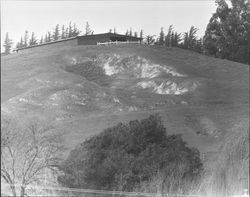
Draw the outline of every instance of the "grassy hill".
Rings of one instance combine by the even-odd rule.
[[[186,141],[192,146],[196,147],[203,153],[210,155],[218,151],[218,146],[230,129],[240,120],[249,116],[249,66],[231,61],[212,58],[189,51],[176,48],[167,49],[155,46],[145,46],[126,45],[122,46],[111,46],[105,47],[89,46],[66,47],[45,49],[41,48],[1,57],[1,105],[3,113],[26,119],[35,116],[51,118],[65,137],[65,143],[69,151],[87,137],[100,132],[105,128],[114,125],[119,122],[126,122],[130,120],[144,118],[151,114],[158,113],[160,114],[169,133],[181,133]]]

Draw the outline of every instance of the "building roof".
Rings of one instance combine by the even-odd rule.
[[[13,49],[13,51],[15,51],[31,48],[40,46],[47,45],[60,42],[71,40],[79,38],[87,37],[91,37],[106,36],[104,35],[109,36],[115,36],[124,37],[131,38],[135,38],[139,40],[143,39],[138,37],[133,36],[125,35],[114,33],[109,32],[107,33],[94,34],[88,35],[82,35],[69,38],[63,39],[58,40],[45,43],[39,44],[34,45],[26,47]]]
[[[78,36],[74,37],[63,39],[58,40],[44,43],[40,44],[38,44],[30,46],[20,48],[16,48],[12,50],[15,51],[25,49],[36,47],[40,46],[47,45],[51,44],[65,41],[72,40],[78,38],[76,37]]]
[[[102,36],[106,35],[107,36],[117,36],[124,37],[133,38],[137,38],[138,40],[141,39],[141,38],[133,36],[126,35],[114,33],[109,32],[107,33],[93,34],[89,35],[85,35],[77,36],[78,37],[91,37]]]

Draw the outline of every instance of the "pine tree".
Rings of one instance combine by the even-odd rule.
[[[197,40],[197,36],[196,36],[198,29],[193,26],[192,25],[189,31],[184,33],[183,40],[183,48],[188,49],[194,49],[195,47],[196,42]]]
[[[69,38],[69,28],[66,28],[65,33],[65,38]]]
[[[78,36],[80,33],[80,31],[77,27],[75,23],[74,24],[72,32],[72,37]]]
[[[188,40],[189,42],[188,33],[189,32],[184,32],[183,37],[183,47],[184,49],[188,49],[188,44],[189,46]]]
[[[68,38],[71,38],[72,36],[72,26],[70,21],[68,29]]]
[[[161,29],[159,37],[159,45],[164,45],[164,31],[162,26]]]
[[[51,32],[49,31],[48,30],[47,37],[47,42],[51,42],[52,40]]]
[[[143,40],[143,30],[141,30],[140,33],[140,39]]]
[[[24,41],[22,35],[19,42],[17,42],[16,47],[18,49],[25,47],[24,45]]]
[[[116,34],[116,28],[114,27],[113,33]]]
[[[85,35],[92,35],[93,33],[93,32],[90,28],[90,26],[88,22],[86,22],[85,29]]]
[[[182,40],[181,37],[181,33],[177,34],[179,33],[175,32],[174,39],[174,46],[177,47],[178,47],[181,40]]]
[[[61,39],[65,39],[66,37],[65,26],[63,24],[61,31]]]
[[[175,47],[175,36],[174,31],[172,31],[170,40],[172,48],[173,47]]]
[[[35,36],[34,32],[32,32],[31,39],[29,41],[29,46],[32,46],[37,44],[37,40]]]
[[[173,27],[171,24],[168,29],[168,32],[165,38],[165,46],[170,47],[171,47],[171,37],[173,29]]]
[[[25,30],[24,41],[24,47],[27,47],[28,45],[28,38],[29,40],[28,32],[29,31]]]
[[[130,26],[129,36],[132,36],[132,28]]]
[[[128,36],[129,34],[129,30],[127,28],[125,35]]]
[[[19,44],[19,48],[21,48],[25,47],[24,44],[23,37],[21,36]]]
[[[54,30],[53,35],[52,34],[53,41],[55,41],[59,39],[60,30],[59,29],[59,24],[57,24]]]
[[[188,48],[194,48],[195,44],[197,40],[197,36],[196,36],[198,29],[193,26],[192,25],[189,31],[188,38],[188,44],[189,44]]]
[[[43,44],[44,40],[43,41],[43,36],[41,36],[41,38],[39,42],[39,44]]]
[[[138,35],[137,32],[134,32],[134,37],[136,37],[137,39]]]
[[[4,53],[6,54],[10,54],[12,45],[13,43],[11,39],[9,38],[9,34],[7,31],[5,38],[3,46],[4,48]]]
[[[45,35],[44,43],[47,43],[48,41],[48,34]]]
[[[21,47],[20,46],[20,42],[17,42],[16,47],[16,49],[20,49]]]

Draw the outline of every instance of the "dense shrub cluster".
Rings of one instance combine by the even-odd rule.
[[[63,173],[58,179],[60,183],[67,187],[101,189],[116,190],[133,191],[149,181],[158,174],[160,173],[162,178],[162,189],[166,190],[168,182],[163,182],[171,176],[174,180],[173,173],[177,174],[180,181],[188,180],[192,181],[198,178],[202,169],[202,164],[200,159],[198,150],[187,147],[185,143],[180,135],[168,135],[158,115],[152,115],[148,118],[140,121],[137,120],[131,121],[127,124],[120,123],[115,126],[105,130],[97,136],[92,137],[84,142],[72,151],[67,159],[61,166]]]

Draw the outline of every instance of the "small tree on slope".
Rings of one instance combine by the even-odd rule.
[[[53,33],[52,38],[53,36],[53,41],[55,41],[59,39],[60,36],[59,33],[60,35],[59,24],[57,24]]]
[[[10,40],[9,35],[7,31],[5,38],[3,46],[4,48],[4,53],[6,54],[10,54],[12,45],[13,43],[11,39]]]
[[[162,27],[160,32],[159,39],[159,45],[164,45],[164,34],[163,27]]]
[[[85,34],[83,35],[89,35],[93,34],[93,31],[92,31],[88,22],[86,22],[85,29]]]
[[[24,47],[27,47],[28,45],[28,41],[29,37],[28,32],[29,31],[25,30],[24,41]]]
[[[31,38],[29,42],[29,46],[32,46],[37,44],[37,40],[35,36],[34,32],[32,32]]]

